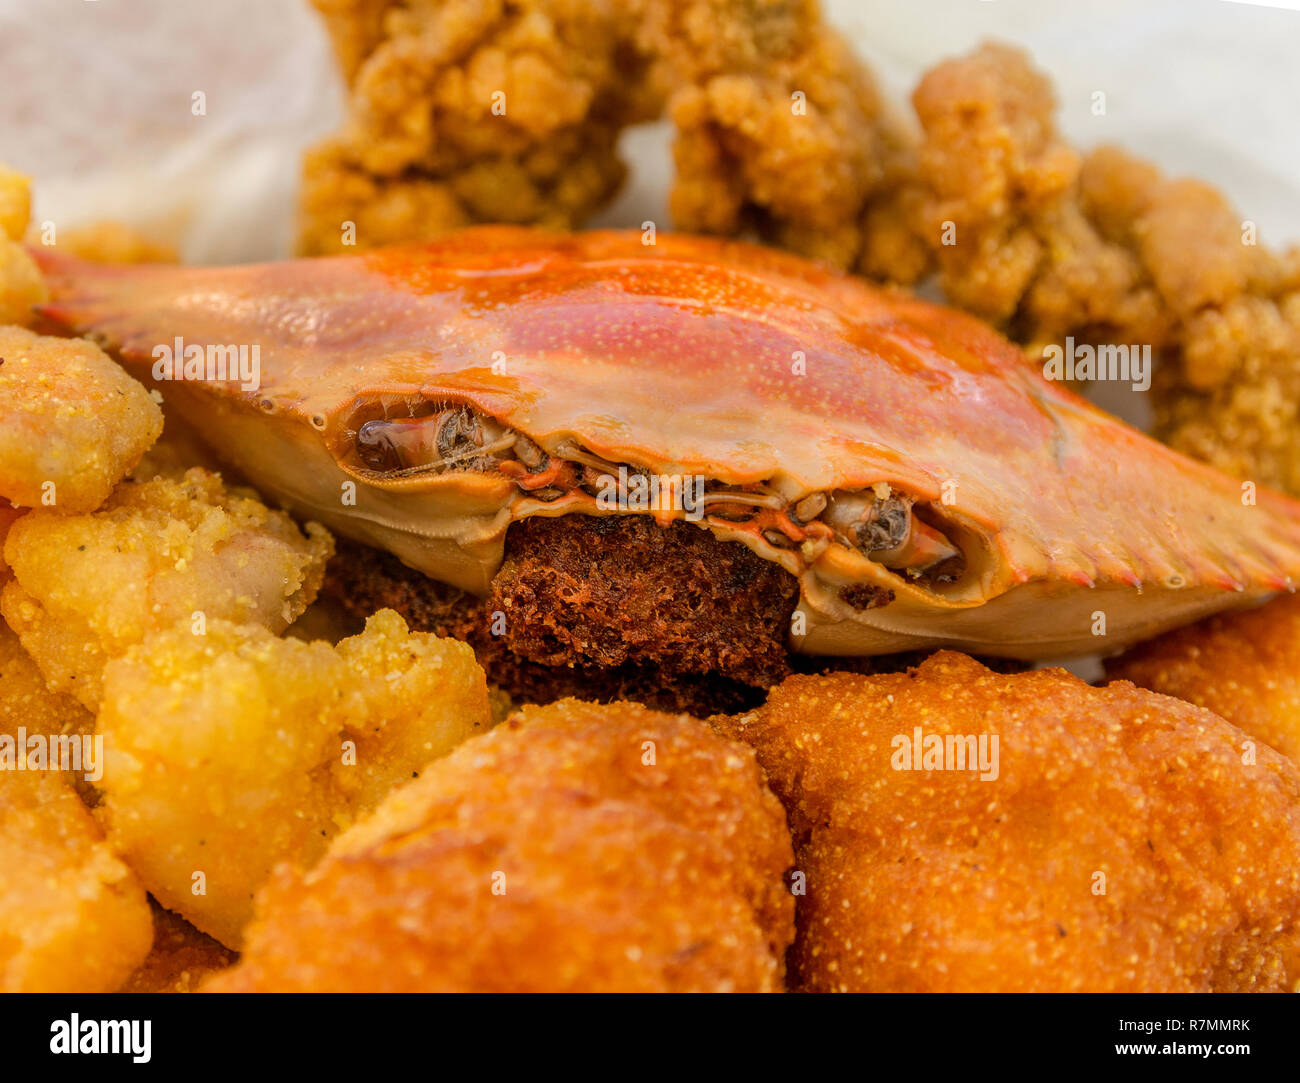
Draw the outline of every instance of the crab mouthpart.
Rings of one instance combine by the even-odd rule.
[[[841,541],[888,568],[915,576],[925,574],[951,582],[961,573],[962,551],[942,532],[926,523],[914,513],[914,498],[895,493],[888,483],[881,482],[869,489],[858,492],[837,492],[831,495],[824,518]]]
[[[355,429],[353,454],[358,462],[369,471],[390,478],[461,471],[486,471],[495,469],[498,457],[508,452],[515,446],[517,435],[490,418],[462,405],[450,405],[406,417],[377,417],[360,423]]]

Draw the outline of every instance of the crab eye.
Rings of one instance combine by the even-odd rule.
[[[420,417],[376,418],[365,422],[356,431],[355,444],[357,457],[365,466],[377,472],[400,475],[429,472],[490,469],[496,456],[508,451],[515,441],[516,435],[466,407],[454,406]]]

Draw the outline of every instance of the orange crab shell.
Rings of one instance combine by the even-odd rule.
[[[650,246],[635,233],[597,232],[564,236],[508,227],[480,227],[428,244],[348,256],[229,268],[99,267],[37,251],[54,295],[42,315],[60,328],[94,335],[143,378],[150,378],[160,345],[257,346],[261,382],[247,389],[237,380],[163,383],[168,400],[264,492],[344,533],[384,547],[431,575],[482,593],[500,561],[506,527],[521,516],[592,510],[576,500],[541,503],[501,476],[461,473],[383,480],[349,462],[353,418],[368,404],[411,397],[470,405],[551,451],[567,440],[611,461],[738,485],[762,482],[789,498],[887,484],[917,499],[963,549],[967,569],[957,582],[935,586],[914,582],[841,545],[828,546],[815,560],[770,545],[756,532],[709,519],[714,535],[746,544],[800,577],[801,601],[792,648],[817,653],[868,654],[937,644],[1028,658],[1115,649],[1179,623],[1292,586],[1300,574],[1300,505],[1266,491],[1249,503],[1239,482],[1171,452],[1040,375],[1011,344],[972,318],[765,248],[664,233]],[[894,591],[891,604],[858,612],[840,601],[840,587],[861,581]]]

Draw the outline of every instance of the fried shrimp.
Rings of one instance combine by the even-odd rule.
[[[1235,991],[1292,989],[1300,978],[1300,770],[1269,747],[1250,752],[1245,734],[1209,711],[1120,682],[1096,689],[1058,669],[1000,676],[961,655],[943,651],[906,675],[790,677],[757,712],[713,720],[723,732],[752,744],[789,814],[802,879],[792,977],[795,988],[825,991]]]
[[[18,771],[16,757],[30,750],[16,746],[19,735],[48,742],[57,735],[89,733],[91,718],[71,699],[48,692],[39,672],[11,632],[0,623],[0,771],[0,992],[101,992],[114,990],[146,955],[151,937],[151,922],[145,894],[137,879],[112,852],[64,773],[45,760],[46,767]]]
[[[270,509],[244,491],[225,488],[218,476],[195,468],[182,477],[123,483],[99,511],[74,517],[39,508],[23,516],[9,530],[4,556],[15,575],[0,594],[0,609],[55,690],[73,694],[92,711],[98,705],[103,664],[154,631],[177,623],[221,619],[260,623],[278,633],[288,626],[316,596],[333,543],[324,528],[308,523],[303,534],[287,515]]]
[[[1259,738],[1300,765],[1300,596],[1284,596],[1257,609],[1217,616],[1152,639],[1105,663],[1108,677],[1129,681],[1162,694],[1174,696],[1214,711],[1253,737]]]
[[[603,706],[568,700],[543,708],[526,708],[483,737],[473,739],[390,796],[373,815],[336,839],[325,858],[309,873],[280,871],[262,892],[240,964],[207,986],[219,991],[602,991],[777,990],[782,986],[783,956],[792,934],[792,900],[781,879],[792,858],[784,818],[749,751],[716,735],[700,722],[627,704]]]
[[[0,163],[0,325],[8,324],[26,326],[32,322],[34,306],[48,299],[48,292],[36,264],[19,243],[26,231],[30,214],[30,185],[27,177]]]
[[[211,621],[204,635],[194,635],[188,623],[154,634],[106,667],[98,731],[106,740],[101,812],[114,845],[158,900],[227,946],[238,947],[255,891],[278,862],[311,863],[343,827],[467,737],[490,726],[486,681],[468,645],[408,631],[396,613],[383,612],[370,619],[364,632],[337,645],[278,638],[261,626]]]
[[[37,336],[18,327],[0,328],[0,495],[16,505],[51,508],[66,515],[90,512],[103,503],[117,483],[128,474],[162,432],[162,414],[143,386],[126,374],[95,345],[85,340]]]

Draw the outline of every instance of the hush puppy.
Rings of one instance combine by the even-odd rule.
[[[763,709],[714,721],[723,732],[752,743],[790,817],[797,857],[792,879],[799,906],[792,979],[794,988],[821,991],[1290,991],[1300,985],[1300,770],[1269,747],[1252,748],[1242,732],[1209,711],[1122,683],[1096,689],[1059,669],[1002,676],[961,655],[941,651],[907,674],[794,676],[775,689]]]
[[[319,865],[307,874],[282,870],[262,891],[240,964],[208,985],[212,990],[483,991],[768,991],[782,988],[784,953],[792,935],[793,901],[781,880],[792,858],[785,820],[749,750],[717,736],[702,722],[625,703],[602,706],[568,699],[549,706],[524,708],[487,735],[468,742],[387,799],[373,815],[339,837]]]
[[[1216,616],[1148,641],[1105,663],[1107,675],[1208,708],[1300,764],[1300,596],[1283,596],[1258,608],[1229,615]]]

